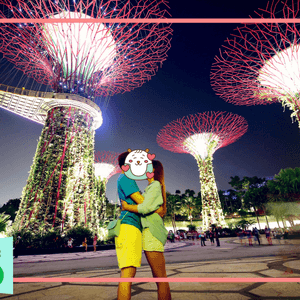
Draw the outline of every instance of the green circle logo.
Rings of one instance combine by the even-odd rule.
[[[3,282],[4,278],[4,272],[2,268],[0,266],[0,284]]]

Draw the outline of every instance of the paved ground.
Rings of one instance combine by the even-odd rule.
[[[267,283],[263,282],[256,283],[252,282],[223,283],[203,282],[170,282],[172,300],[181,300],[186,298],[190,300],[201,299],[223,299],[227,300],[248,299],[300,299],[300,256],[297,252],[292,252],[283,244],[277,254],[272,256],[202,261],[200,257],[196,262],[167,263],[168,278],[254,278],[277,278],[281,277],[290,278],[299,278],[296,282],[286,282],[282,283],[274,282]],[[92,283],[76,282],[56,282],[52,283],[14,283],[14,295],[0,295],[0,299],[20,300],[27,299],[39,299],[44,300],[61,299],[95,299],[116,300],[117,287],[118,283],[96,282]],[[15,266],[32,262],[46,261],[50,264],[56,261],[75,261],[93,256],[104,257],[115,256],[115,249],[100,252],[60,254],[33,256],[22,256],[13,262]],[[78,278],[118,278],[120,274],[117,268],[100,269],[66,272],[64,271],[39,276],[46,278],[57,277]],[[138,300],[157,299],[156,283],[133,283],[132,290],[132,300]],[[150,269],[147,265],[143,265],[137,272],[137,277],[145,278],[152,277]],[[165,251],[181,251],[179,247],[185,247],[190,244],[182,243],[168,243]],[[215,251],[223,251],[227,246],[224,242],[223,247],[213,249]],[[264,248],[272,247],[267,245],[263,239]],[[235,241],[237,247],[239,241]],[[252,247],[258,249],[258,246]],[[243,249],[248,249],[248,246]]]

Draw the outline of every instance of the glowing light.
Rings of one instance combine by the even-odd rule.
[[[216,146],[218,142],[218,136],[212,133],[200,133],[189,136],[184,142],[183,145],[188,148],[192,155],[200,155],[201,159],[205,159],[208,155],[209,146],[212,145],[212,142],[215,142],[215,146],[212,148],[214,148],[210,154],[212,155],[215,151]]]
[[[109,30],[105,25],[100,23],[96,25],[91,26],[91,24],[85,23],[81,24],[77,23],[45,23],[43,29],[45,41],[50,47],[52,56],[58,59],[59,63],[62,64],[65,74],[69,69],[68,74],[72,73],[78,76],[84,74],[86,79],[90,78],[93,73],[104,70],[112,64],[116,55],[116,49],[115,42]],[[62,12],[62,13],[50,16],[54,19],[69,18],[78,18],[93,19],[93,18],[85,14],[77,12]],[[59,53],[54,49],[60,49]]]
[[[280,52],[276,53],[270,60],[266,61],[264,66],[260,69],[258,78],[257,78],[260,84],[268,88],[273,89],[278,92],[284,94],[292,94],[294,95],[300,91],[300,68],[299,64],[300,60],[300,45],[292,45],[292,46]]]
[[[108,178],[110,174],[114,171],[116,167],[114,165],[106,163],[95,163],[95,173],[96,177],[100,177],[102,179],[100,180],[106,179]]]

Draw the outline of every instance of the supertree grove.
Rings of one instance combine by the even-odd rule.
[[[300,98],[299,94],[300,88],[300,57],[299,53],[300,45],[300,35],[299,30],[300,26],[298,22],[287,23],[288,19],[294,19],[299,18],[300,2],[295,0],[287,0],[283,1],[274,1],[268,4],[266,9],[261,9],[258,15],[262,20],[266,19],[285,19],[285,23],[266,23],[246,24],[241,27],[237,28],[230,38],[227,39],[223,49],[213,63],[211,73],[211,84],[216,93],[228,102],[239,105],[247,105],[268,104],[276,102],[281,102],[282,106],[287,107],[294,112],[291,115],[292,119],[295,117],[300,128]]]
[[[202,211],[203,227],[205,230],[213,224],[220,226],[226,226],[226,225],[219,197],[212,165],[213,155],[216,150],[232,143],[242,136],[247,130],[248,126],[246,120],[242,117],[234,114],[223,112],[204,112],[182,118],[172,122],[163,127],[158,134],[157,139],[157,143],[165,149],[177,153],[188,153],[194,156],[197,162],[200,174],[201,193],[202,201]]]
[[[99,151],[95,153],[95,195],[96,199],[95,204],[95,213],[98,217],[98,220],[103,223],[105,221],[106,211],[106,204],[105,200],[106,192],[106,185],[108,180],[114,175],[120,173],[122,171],[118,164],[118,158],[119,154],[111,151]],[[99,227],[99,224],[96,225]]]
[[[53,1],[41,0],[17,1],[0,0],[1,8],[0,17],[8,19],[39,19],[41,23],[2,23],[0,27],[0,51],[7,60],[12,63],[27,76],[51,88],[51,92],[35,91],[25,88],[18,88],[0,85],[0,107],[44,125],[26,186],[23,191],[20,207],[14,225],[18,229],[27,228],[35,232],[43,232],[51,228],[63,231],[79,224],[91,227],[96,222],[92,207],[95,199],[94,140],[95,130],[102,125],[101,111],[94,101],[97,96],[107,96],[132,90],[151,78],[156,72],[160,64],[166,59],[172,31],[169,24],[129,23],[109,23],[111,19],[141,18],[165,18],[166,10],[165,0],[139,0],[133,1],[101,0]],[[62,23],[68,19],[83,19],[81,23]],[[107,23],[95,22],[100,18],[107,18]],[[50,23],[42,22],[47,19]]]

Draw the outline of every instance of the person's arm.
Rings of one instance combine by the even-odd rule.
[[[138,205],[130,205],[125,201],[121,200],[122,208],[122,210],[125,210],[130,212],[139,213],[138,209]],[[162,219],[164,216],[164,211],[163,206],[161,206],[154,212],[157,213],[158,213]]]
[[[144,215],[155,212],[163,203],[162,193],[160,184],[158,181],[154,181],[150,186],[148,186],[144,194],[143,193],[144,199],[143,203],[138,205],[138,211],[139,213]]]
[[[144,198],[141,194],[140,192],[136,192],[134,193],[129,196],[132,200],[138,204],[139,204],[143,203],[144,199]],[[133,204],[132,206],[134,206]]]
[[[126,203],[122,202],[122,209],[125,210],[136,213],[139,213],[144,215],[152,212],[156,212],[157,213],[162,217],[164,216],[164,209],[163,205],[159,206],[161,205],[163,201],[161,193],[161,188],[159,183],[158,182],[154,182],[148,189],[146,193],[144,193],[144,197],[138,193],[135,193],[130,196],[137,204],[138,201],[143,202],[137,205],[129,205]]]

